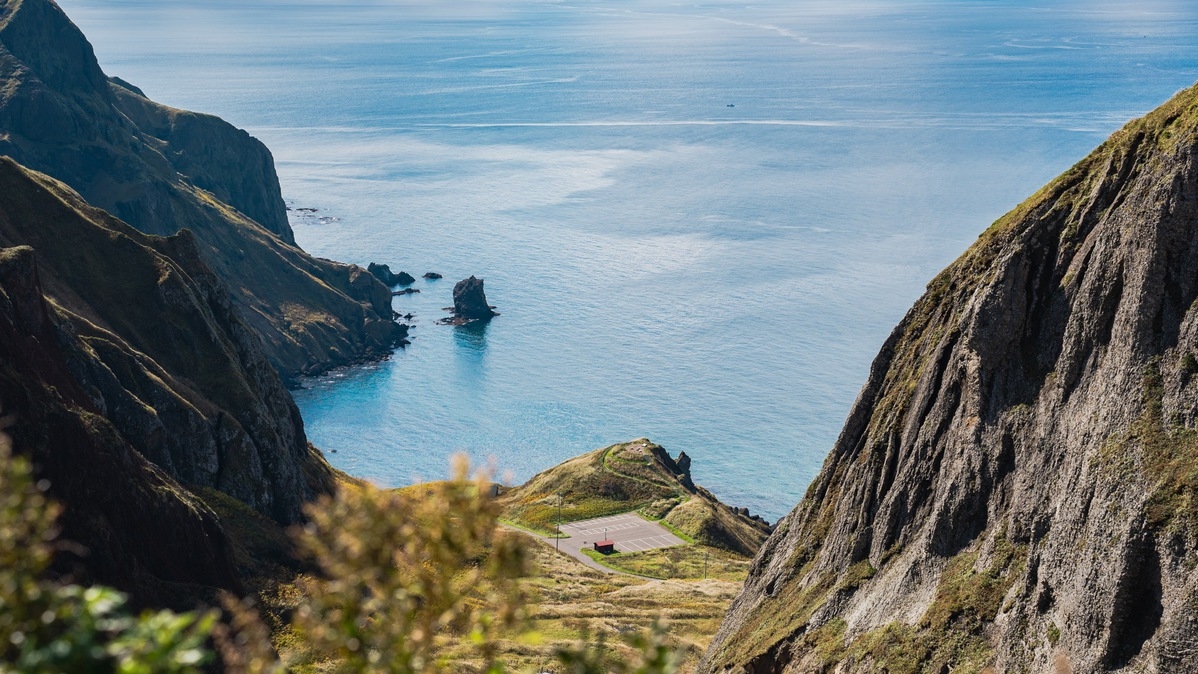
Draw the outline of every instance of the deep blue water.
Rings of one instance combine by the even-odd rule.
[[[446,276],[394,305],[416,315],[413,344],[388,361],[322,377],[296,393],[310,436],[341,469],[391,485],[444,476],[449,454],[462,449],[519,479],[586,450],[643,435],[695,458],[694,477],[727,501],[776,519],[794,505],[818,470],[884,338],[934,274],[961,252],[989,223],[1081,157],[1121,124],[1198,79],[1198,7],[1185,2],[840,2],[676,3],[628,0],[474,2],[149,0],[58,0],[92,40],[102,65],[166,104],[218,114],[265,140],[275,154],[285,196],[295,206],[321,209],[293,222],[300,245],[319,256]],[[483,329],[436,326],[456,278],[484,276],[489,298],[503,314]]]

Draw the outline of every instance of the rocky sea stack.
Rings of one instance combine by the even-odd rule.
[[[452,309],[454,316],[446,321],[456,324],[477,321],[484,321],[498,315],[493,306],[489,305],[484,290],[484,280],[473,276],[456,283],[453,290],[453,299],[454,305]]]
[[[1198,671],[1198,381],[1198,87],[1120,130],[1094,152],[989,228],[965,254],[934,279],[884,345],[836,443],[801,503],[776,526],[701,665],[700,671],[773,672],[985,671],[1014,672]]]

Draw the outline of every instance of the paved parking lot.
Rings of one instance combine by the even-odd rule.
[[[596,541],[604,540],[604,536],[614,541],[616,552],[634,552],[688,544],[659,524],[644,519],[634,513],[617,515],[581,521],[561,525],[562,532],[570,537],[557,540],[534,534],[529,534],[552,547],[557,547],[589,567],[605,573],[622,573],[598,563],[583,553],[582,549],[592,549]]]
[[[634,513],[618,515],[570,523],[562,526],[562,531],[571,537],[562,541],[569,541],[573,543],[572,548],[591,548],[594,542],[606,539],[614,540],[616,552],[634,552],[686,544],[684,541],[659,524],[644,519]]]

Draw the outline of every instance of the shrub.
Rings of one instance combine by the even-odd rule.
[[[85,587],[48,582],[44,577],[53,553],[54,522],[60,510],[43,495],[48,485],[35,482],[27,459],[12,455],[10,439],[3,429],[11,424],[11,418],[0,419],[0,664],[0,671],[35,672],[117,672],[121,674],[199,673],[213,657],[205,644],[215,625],[217,612],[174,613],[170,611],[148,612],[133,618],[126,609],[126,596],[103,586]]]
[[[465,459],[457,461],[454,479],[415,499],[367,485],[341,489],[334,498],[326,497],[308,507],[309,522],[298,534],[298,545],[315,559],[321,573],[302,583],[306,599],[293,615],[290,627],[322,671],[420,673],[463,670],[467,663],[447,661],[443,648],[465,640],[474,646],[483,672],[502,672],[495,645],[500,632],[524,629],[524,600],[515,581],[524,572],[525,554],[516,537],[498,535],[499,504],[487,496],[489,482],[483,474],[469,480]],[[134,618],[125,610],[125,596],[110,588],[58,584],[43,578],[53,553],[54,522],[59,510],[44,497],[46,484],[35,484],[28,461],[12,455],[5,420],[0,417],[0,672],[111,672],[121,674],[199,674],[219,655],[225,671],[258,674],[284,670],[270,643],[268,631],[250,604],[224,596],[227,621],[217,624],[217,610],[190,613],[148,612]],[[571,673],[624,672],[631,674],[673,674],[680,656],[665,646],[663,627],[628,640],[636,655],[625,661],[588,642],[558,650],[558,659]]]

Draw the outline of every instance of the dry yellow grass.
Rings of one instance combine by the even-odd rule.
[[[528,597],[528,631],[506,635],[501,644],[502,659],[510,672],[560,672],[553,653],[560,647],[601,641],[616,651],[625,650],[622,637],[649,629],[657,619],[666,622],[669,643],[685,655],[683,671],[692,671],[714,635],[733,598],[739,592],[748,563],[747,557],[705,546],[689,546],[624,555],[619,560],[637,572],[689,577],[660,580],[597,571],[521,532],[508,530],[501,535],[520,537],[529,556],[529,575],[520,582]],[[307,600],[288,573],[285,578],[257,588],[276,646],[285,661],[298,672],[322,672],[336,664],[316,658],[286,625],[285,617]],[[476,650],[464,642],[442,654],[452,671],[477,671]],[[445,483],[433,482],[398,489],[406,497],[419,500],[435,496]],[[566,463],[584,465],[583,474],[602,462],[602,450]],[[357,489],[360,481],[336,472],[333,476],[342,489]],[[706,555],[711,579],[698,579]]]
[[[686,654],[683,671],[692,671],[715,633],[730,603],[740,589],[742,583],[725,580],[652,580],[596,571],[522,533],[506,532],[524,538],[531,562],[531,575],[522,582],[529,596],[530,633],[520,636],[514,635],[503,643],[504,660],[510,671],[559,672],[553,656],[556,647],[575,644],[584,637],[593,644],[601,638],[613,648],[622,649],[621,636],[648,629],[656,619],[666,621],[671,643]]]
[[[502,534],[522,537],[530,558],[530,575],[520,582],[528,596],[529,631],[510,635],[500,642],[501,659],[511,672],[562,672],[553,654],[558,647],[601,641],[617,651],[626,651],[621,636],[648,630],[655,620],[663,620],[668,628],[669,643],[684,654],[683,672],[693,671],[742,583],[726,580],[652,580],[619,574],[606,574],[592,569],[520,532],[506,531]],[[275,624],[274,641],[285,661],[298,672],[324,672],[333,662],[313,662],[307,648],[289,628]],[[273,613],[288,613],[307,599],[290,583],[282,583],[260,597]],[[452,671],[477,672],[476,651],[464,642],[442,653]]]
[[[693,545],[683,545],[638,552],[605,555],[587,552],[589,556],[605,566],[627,573],[661,579],[697,580],[705,578],[715,578],[743,584],[751,562],[750,558],[709,546]]]

